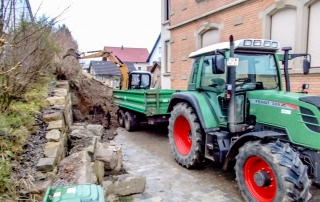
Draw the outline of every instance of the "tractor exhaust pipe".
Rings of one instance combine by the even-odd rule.
[[[230,95],[229,104],[227,114],[228,112],[228,123],[227,125],[230,132],[233,133],[235,132],[235,113],[234,115],[235,109],[235,89],[236,71],[235,66],[227,66],[227,84],[228,92]],[[234,56],[234,40],[232,35],[231,34],[229,39],[230,43],[230,58],[233,58]]]
[[[228,112],[227,110],[228,117],[228,121],[227,126],[230,133],[242,132],[246,130],[247,130],[247,124],[238,124],[236,123],[235,112],[235,102],[236,94],[235,96],[236,81],[235,83],[236,77],[236,66],[231,65],[227,65],[227,92],[230,96],[228,106]],[[234,58],[234,40],[232,34],[229,39],[230,43],[230,58]]]

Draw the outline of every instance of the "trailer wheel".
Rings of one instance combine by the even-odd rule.
[[[169,132],[169,136],[170,144],[174,154],[176,161],[180,164],[188,168],[194,168],[200,166],[202,162],[203,156],[203,138],[202,129],[200,125],[196,114],[193,109],[189,104],[185,103],[180,103],[176,105],[171,113],[171,116],[169,120],[169,127],[168,125]]]
[[[132,112],[128,111],[126,113],[125,111],[124,120],[124,125],[126,130],[129,131],[133,131],[137,128],[138,124],[138,120],[137,119]]]
[[[124,120],[125,114],[123,110],[121,109],[119,109],[117,114],[118,122],[120,127],[124,127]]]
[[[257,201],[269,202],[274,201],[308,201],[311,196],[309,189],[311,185],[311,181],[308,179],[307,170],[307,166],[303,165],[299,157],[298,153],[293,151],[289,144],[285,144],[280,141],[263,144],[259,141],[252,142],[248,142],[239,149],[239,153],[236,157],[236,163],[235,170],[239,188],[245,200],[250,202]]]

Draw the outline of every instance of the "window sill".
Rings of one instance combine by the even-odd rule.
[[[303,71],[302,68],[300,69],[289,69],[289,74],[299,74],[303,75]],[[320,72],[320,67],[311,67],[309,71],[309,74],[319,74]],[[284,72],[284,71],[282,70],[281,72],[283,76]]]
[[[167,20],[167,21],[162,22],[163,27],[165,25],[169,25],[170,21],[171,20]]]
[[[164,73],[161,75],[166,76],[171,76],[171,73]]]

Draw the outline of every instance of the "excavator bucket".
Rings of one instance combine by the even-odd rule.
[[[69,56],[75,57],[76,59],[80,59],[80,54],[78,54],[75,50],[71,48],[72,49],[69,49],[63,57],[63,59],[64,59]]]

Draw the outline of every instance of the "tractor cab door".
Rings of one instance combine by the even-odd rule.
[[[226,73],[214,74],[212,69],[213,61],[216,55],[205,55],[199,65],[197,74],[200,74],[198,78],[198,92],[202,93],[211,107],[212,113],[215,113],[217,118],[218,118],[219,124],[222,127],[226,126],[227,122],[227,112],[226,103],[224,102],[226,79]]]
[[[247,99],[247,92],[257,90],[279,89],[279,77],[278,72],[276,66],[275,59],[273,54],[267,54],[239,53],[235,53],[235,58],[239,58],[239,64],[236,68],[236,84],[235,88],[236,92],[235,107],[235,120],[237,124],[241,124],[245,123],[248,116],[249,109],[249,105]]]

